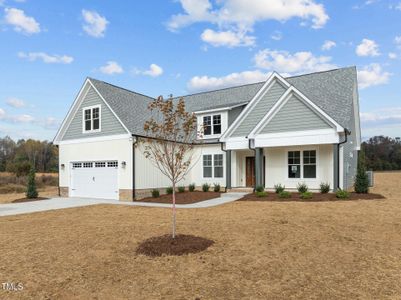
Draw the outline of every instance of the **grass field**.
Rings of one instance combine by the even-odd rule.
[[[376,188],[372,191],[384,194],[388,199],[328,202],[237,202],[206,209],[186,209],[178,211],[178,233],[191,234],[214,240],[214,244],[204,252],[185,256],[152,258],[135,254],[135,249],[140,242],[150,237],[169,233],[172,218],[169,209],[103,205],[0,218],[2,254],[0,258],[0,282],[22,282],[24,289],[18,292],[0,291],[0,298],[43,299],[266,299],[401,299],[401,173],[381,173],[376,175]]]

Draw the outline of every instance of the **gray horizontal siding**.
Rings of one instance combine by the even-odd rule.
[[[233,137],[247,136],[261,120],[268,112],[278,100],[285,92],[287,89],[278,82],[276,80],[267,92],[252,109],[247,116],[243,119],[238,127],[231,135]]]
[[[295,96],[292,96],[288,101],[273,118],[262,130],[261,133],[271,133],[291,131],[309,130],[330,128],[330,125],[324,120],[316,113]]]
[[[112,135],[123,134],[127,132],[122,125],[92,87],[91,87],[85,97],[74,117],[71,123],[63,137],[63,140],[77,139],[82,138],[94,137]],[[95,105],[101,105],[101,132],[87,133],[82,133],[83,126],[82,121],[83,107],[94,106]]]
[[[241,113],[245,106],[240,106],[228,111],[228,126],[230,126],[235,120],[239,115]]]

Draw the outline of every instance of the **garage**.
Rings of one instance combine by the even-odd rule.
[[[71,164],[71,195],[69,196],[75,197],[98,198],[119,200],[118,177],[118,161],[111,160],[109,161],[95,161],[73,162]]]

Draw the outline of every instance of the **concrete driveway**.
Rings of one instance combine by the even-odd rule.
[[[0,204],[0,216],[8,216],[15,215],[38,212],[61,209],[79,207],[101,204],[137,206],[151,207],[172,208],[172,204],[170,204],[139,202],[123,202],[115,200],[103,199],[79,198],[50,198],[52,199],[34,201],[30,202]],[[247,193],[223,193],[221,197],[190,204],[179,204],[175,206],[178,208],[204,208],[216,206],[235,201],[243,197]]]

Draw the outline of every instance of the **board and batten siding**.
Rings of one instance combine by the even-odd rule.
[[[259,132],[262,134],[282,132],[295,131],[311,130],[331,128],[331,126],[321,117],[294,95],[291,96],[291,97],[264,128]]]
[[[67,130],[64,135],[62,140],[67,140],[94,137],[114,135],[123,134],[127,133],[124,128],[108,107],[93,88],[91,87],[82,102],[71,122]],[[91,132],[83,133],[83,107],[95,106],[96,104],[101,106],[101,132]]]
[[[230,135],[233,137],[238,137],[247,136],[268,112],[284,93],[285,93],[286,89],[281,83],[275,81],[263,97],[256,104],[248,114],[241,122],[237,129]]]

